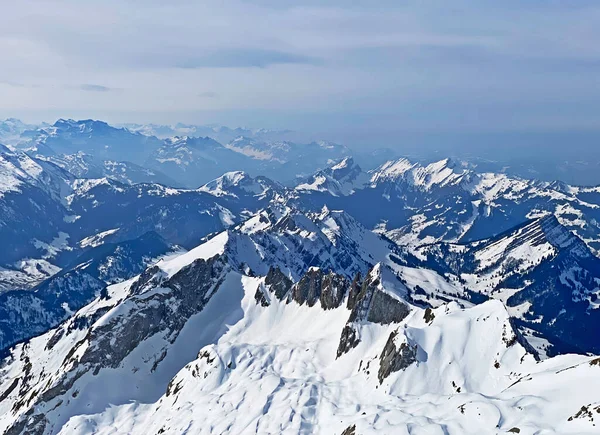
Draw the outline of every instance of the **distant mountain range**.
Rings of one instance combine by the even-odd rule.
[[[10,119],[2,134],[12,138],[0,151],[0,321],[0,427],[6,434],[187,433],[498,433],[595,433],[600,403],[598,372],[600,361],[600,187],[584,187],[515,177],[447,159],[427,164],[397,157],[362,169],[366,156],[350,156],[349,148],[326,142],[297,143],[271,137],[277,132],[249,131],[224,143],[188,126],[176,126],[182,135],[159,138],[143,127],[116,128],[102,122],[63,120],[33,129]]]
[[[60,119],[52,125],[45,125],[35,129],[11,119],[0,123],[7,132],[0,136],[0,143],[6,138],[11,138],[7,142],[14,149],[24,151],[32,156],[50,161],[81,177],[92,178],[103,176],[127,183],[154,182],[174,186],[196,188],[228,171],[243,170],[254,175],[266,175],[283,183],[291,183],[351,153],[349,149],[341,145],[327,142],[314,142],[303,144],[277,138],[289,136],[286,132],[279,133],[262,130],[178,127],[173,129],[156,129],[185,135],[168,135],[160,138],[153,135],[155,129],[142,127],[118,128],[101,121],[87,120],[80,121]],[[377,165],[386,157],[381,152],[364,153],[366,159]]]

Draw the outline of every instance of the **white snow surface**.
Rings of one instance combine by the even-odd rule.
[[[205,192],[217,197],[228,196],[236,198],[237,196],[234,192],[237,188],[247,194],[258,197],[264,197],[269,189],[269,187],[267,183],[251,177],[246,173],[242,171],[234,171],[232,172],[228,172],[216,179],[198,188],[196,191]]]
[[[85,238],[78,243],[81,248],[88,247],[96,247],[104,243],[104,239],[109,236],[119,231],[119,228],[113,228],[115,229],[110,229]]]
[[[537,362],[516,340],[503,302],[492,300],[474,307],[462,308],[454,302],[442,304],[427,315],[423,309],[411,305],[410,315],[399,323],[380,325],[366,322],[359,325],[360,344],[339,358],[335,355],[341,334],[350,314],[345,305],[331,311],[271,298],[269,307],[257,304],[253,296],[264,284],[264,277],[246,275],[226,267],[217,279],[221,284],[202,311],[190,317],[179,334],[171,340],[161,334],[148,337],[129,353],[118,367],[85,373],[57,397],[49,400],[42,408],[49,424],[45,433],[78,434],[338,434],[355,424],[357,434],[486,434],[509,433],[516,428],[523,434],[596,434],[600,404],[600,360],[594,357],[568,355]],[[145,288],[141,294],[129,294],[134,279],[108,287],[107,296],[93,301],[60,327],[15,348],[0,372],[0,389],[6,396],[0,403],[0,429],[6,429],[65,374],[77,367],[74,363],[84,357],[94,331],[122,318],[154,294],[169,294],[169,288]],[[171,276],[198,258],[208,259],[218,254],[245,255],[232,240],[250,236],[238,230],[223,232],[190,252],[158,263],[162,273]],[[404,344],[415,349],[416,360],[379,382],[380,355],[389,339],[396,348]],[[343,221],[325,210],[315,224],[334,220],[325,226],[335,233],[341,231]],[[437,280],[430,274],[402,271],[409,285]],[[379,283],[381,289],[402,298],[395,289],[390,289],[392,277],[387,269]],[[87,317],[95,320],[75,326],[75,320]],[[22,387],[26,376],[29,387]]]
[[[304,182],[296,186],[295,190],[299,192],[327,192],[334,196],[347,196],[352,194],[358,189],[364,188],[368,185],[369,175],[365,172],[356,164],[352,158],[348,157],[330,167],[317,173]]]

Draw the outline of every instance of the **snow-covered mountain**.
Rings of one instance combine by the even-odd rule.
[[[0,240],[5,248],[0,255],[0,290],[23,290],[33,287],[72,262],[87,249],[109,242],[117,243],[138,238],[150,231],[155,231],[169,243],[192,248],[204,237],[243,220],[281,195],[281,186],[267,179],[244,176],[239,190],[234,194],[224,196],[208,188],[218,180],[198,190],[175,189],[154,183],[124,184],[108,178],[80,179],[48,160],[31,157],[23,152],[0,152]],[[235,188],[231,183],[227,188]]]
[[[138,132],[148,136],[155,136],[163,139],[167,139],[176,136],[205,137],[210,137],[221,143],[228,143],[239,137],[250,138],[259,141],[272,141],[295,140],[301,137],[301,133],[295,132],[288,130],[276,130],[260,128],[259,129],[241,128],[230,128],[225,126],[205,125],[197,125],[178,123],[174,125],[146,124],[123,124],[122,126],[133,132]]]
[[[328,187],[334,183],[327,175],[333,168],[317,173],[314,178],[300,185],[295,194],[295,201],[304,208],[319,209],[325,204],[333,208],[347,211],[367,227],[374,228],[403,245],[418,245],[443,241],[471,241],[490,237],[501,233],[532,218],[553,213],[562,224],[582,238],[595,253],[600,247],[600,191],[598,187],[577,187],[555,182],[551,183],[509,177],[505,174],[479,173],[446,159],[432,164],[424,165],[402,159],[388,162],[377,169],[366,173],[359,173],[359,167],[354,163],[355,182],[347,183],[344,189]]]
[[[265,142],[245,137],[239,137],[224,145],[209,137],[176,136],[165,140],[163,145],[145,162],[145,166],[155,169],[169,175],[185,186],[195,188],[225,172],[242,170],[255,175],[267,175],[272,179],[290,182],[304,175],[309,174],[348,154],[349,150],[343,146],[326,142],[315,142],[307,144],[298,144],[290,142]]]
[[[108,284],[123,281],[142,272],[149,263],[166,254],[172,249],[155,233],[147,233],[140,238],[115,244],[107,243],[84,252],[80,257],[30,290],[11,290],[0,294],[0,349],[4,349],[15,343],[47,331],[101,294]]]
[[[553,353],[569,351],[600,353],[600,344],[594,335],[588,332],[600,328],[600,315],[598,299],[600,291],[600,259],[593,254],[582,240],[559,223],[554,216],[550,215],[529,221],[509,231],[491,239],[464,244],[450,244],[444,243],[421,247],[418,255],[423,257],[425,266],[438,271],[456,285],[465,289],[463,297],[473,300],[492,298],[503,301],[519,326],[530,330],[534,336],[542,337],[543,350]]]
[[[219,197],[223,196],[237,198],[241,198],[250,196],[256,198],[267,198],[274,199],[283,194],[285,188],[279,184],[265,177],[252,177],[243,171],[227,172],[220,177],[200,187],[198,191],[209,193],[214,196]]]
[[[311,267],[297,255],[287,257],[270,251],[269,246],[282,252],[302,241],[331,247],[325,259],[339,257],[330,254],[342,248],[340,237],[356,241],[361,231],[324,223],[330,219],[340,224],[348,218],[327,212],[303,220],[287,209],[265,214],[214,237],[186,254],[159,262],[134,279],[109,286],[103,294],[58,327],[11,350],[4,362],[1,377],[0,424],[7,434],[94,433],[395,433],[409,430],[454,433],[535,433],[548,428],[561,433],[594,433],[599,402],[598,357],[569,355],[538,361],[532,347],[516,329],[501,301],[489,301],[475,306],[446,302],[433,309],[418,307],[409,301],[407,289],[388,266],[377,263],[351,281],[346,274],[352,267],[340,275]],[[356,265],[366,258],[359,253]]]
[[[230,170],[246,170],[251,169],[252,159],[229,149],[209,137],[194,137],[184,136],[166,139],[163,144],[145,163],[147,167],[158,170],[163,173],[170,174],[181,184],[188,187],[196,188]]]
[[[58,119],[53,125],[34,130],[26,131],[22,134],[24,141],[18,146],[22,149],[50,156],[54,154],[63,155],[72,155],[82,151],[93,156],[99,161],[109,160],[114,161],[128,161],[138,164],[143,164],[149,156],[161,146],[162,142],[155,137],[134,133],[126,129],[113,127],[103,121],[91,120]]]
[[[309,191],[326,192],[334,196],[347,196],[353,194],[356,189],[365,188],[369,180],[368,176],[354,161],[350,156],[334,165],[318,172],[302,183],[296,186],[295,191]]]
[[[117,128],[105,122],[91,119],[85,120],[59,119],[53,125],[28,126],[16,120],[7,120],[2,124],[15,147],[33,156],[51,161],[80,177],[92,178],[107,177],[126,183],[155,182],[175,187],[196,188],[226,172],[243,170],[253,175],[262,175],[281,182],[292,183],[299,178],[306,176],[351,153],[347,147],[327,141],[292,141],[296,135],[291,132],[260,129],[231,129],[224,127],[203,127],[179,124],[173,127],[152,125],[129,125],[124,128]]]
[[[40,127],[33,124],[29,124],[25,123],[18,119],[12,118],[7,118],[9,119],[0,120],[0,144],[13,146],[17,144],[21,141],[21,136],[25,131],[34,129]]]
[[[400,158],[365,172],[342,146],[324,142],[305,145],[261,138],[258,133],[221,143],[209,137],[138,138],[143,135],[92,121],[58,121],[54,126],[22,132],[20,150],[0,149],[0,281],[0,427],[6,434],[171,433],[329,433],[351,435],[374,433],[596,433],[600,406],[598,367],[600,314],[600,188],[541,182],[482,172],[448,159],[424,165]],[[106,157],[128,142],[139,164]],[[180,188],[155,182],[165,172],[194,187]],[[267,171],[278,179],[304,176],[290,188],[259,174]],[[93,153],[107,145],[99,159],[80,151],[88,142]]]
[[[156,183],[174,187],[180,186],[179,183],[166,175],[155,169],[149,169],[131,162],[110,160],[98,161],[92,156],[81,151],[74,154],[45,156],[40,154],[35,155],[37,158],[48,161],[66,170],[78,178],[109,178],[125,184],[152,183]]]
[[[0,258],[0,264],[6,266],[24,260],[21,264],[14,267],[5,267],[0,276],[9,280],[26,270],[31,263],[25,260],[31,258],[48,258],[55,247],[63,243],[65,224],[63,218],[67,213],[61,198],[69,191],[69,183],[73,180],[73,176],[55,165],[30,157],[24,153],[2,152],[0,156],[0,238],[3,248]]]

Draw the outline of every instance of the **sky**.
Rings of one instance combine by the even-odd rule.
[[[59,117],[98,118],[111,122],[206,123],[301,130],[348,142],[393,144],[398,137],[464,134],[475,135],[526,131],[544,134],[559,131],[596,132],[600,127],[600,2],[584,0],[572,1],[411,0],[399,1],[303,1],[80,0],[22,0],[3,3],[0,18],[0,117],[14,116],[29,121],[51,121]]]

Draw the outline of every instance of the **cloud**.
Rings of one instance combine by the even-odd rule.
[[[215,92],[210,91],[206,91],[204,92],[200,92],[198,95],[198,97],[205,98],[218,98],[219,95]]]
[[[186,57],[180,56],[169,64],[168,57],[161,59],[157,59],[158,62],[167,61],[167,63],[163,66],[181,68],[245,68],[252,67],[265,68],[273,65],[296,64],[318,65],[323,61],[314,57],[275,50],[251,48],[237,48],[233,49],[222,49],[209,52],[196,54],[190,52]]]
[[[22,83],[17,82],[0,80],[0,85],[6,85],[6,86],[18,88],[25,87],[26,85]]]
[[[4,80],[0,80],[0,85],[4,85],[7,86],[14,88],[39,88],[40,86],[36,84],[18,82],[16,81]]]
[[[109,92],[113,90],[115,89],[113,89],[102,85],[92,84],[80,84],[78,88],[85,91],[96,92]]]
[[[0,108],[38,111],[72,109],[81,113],[151,113],[172,120],[193,113],[228,113],[236,124],[236,112],[280,114],[280,128],[301,124],[308,114],[314,114],[304,128],[314,128],[325,113],[362,113],[365,131],[382,127],[375,123],[384,118],[397,129],[506,128],[512,123],[541,125],[546,118],[549,126],[576,124],[582,119],[594,121],[600,112],[600,90],[598,75],[600,67],[600,5],[596,2],[529,2],[481,0],[475,4],[470,0],[376,1],[311,0],[300,2],[288,0],[208,0],[204,2],[174,0],[168,4],[155,0],[125,2],[118,0],[25,0],[7,3],[0,17],[0,52],[4,53],[0,82]],[[528,105],[516,118],[514,108]],[[36,82],[37,87],[16,85]]]

